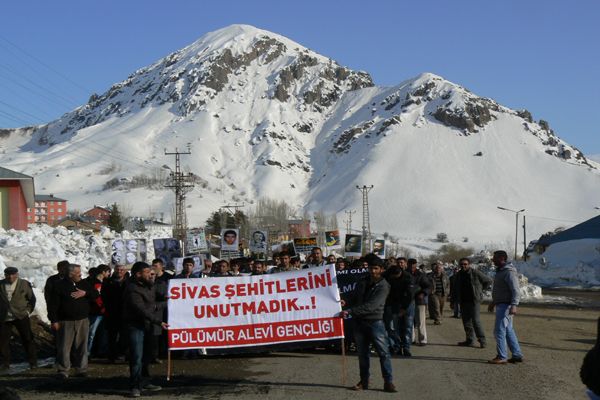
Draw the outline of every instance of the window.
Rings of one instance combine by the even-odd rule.
[[[62,212],[62,208],[58,208],[57,211],[57,212],[61,213]]]
[[[50,208],[50,212],[54,213],[52,212],[54,212],[54,208]]]
[[[49,203],[50,205],[54,205],[54,201],[50,201]]]
[[[29,214],[27,217],[28,220],[31,220],[32,218],[31,214],[30,216]]]

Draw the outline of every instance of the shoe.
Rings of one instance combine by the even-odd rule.
[[[65,373],[58,373],[57,375],[57,379],[60,380],[66,380],[70,377]]]
[[[507,361],[510,363],[514,363],[512,364],[518,363],[522,363],[523,361],[523,357],[516,357],[514,356]]]
[[[498,358],[500,357],[496,357],[493,359],[488,361],[488,363],[492,364],[501,365],[507,364],[508,361],[506,359]]]
[[[162,389],[162,387],[157,385],[147,384],[149,385],[144,386],[143,389],[144,390],[154,392],[163,390]]]
[[[163,363],[162,360],[161,360],[157,358],[153,360],[152,359],[151,364],[157,364],[159,365]]]
[[[487,347],[486,342],[480,342],[480,348],[482,348],[482,349]]]
[[[385,392],[392,393],[396,393],[397,391],[397,390],[392,382],[385,382],[384,385],[383,391]]]
[[[353,390],[356,391],[368,390],[368,383],[363,383],[363,381],[359,381],[357,384],[350,388]]]
[[[422,343],[417,343],[417,346],[423,347],[427,345],[427,343],[420,342]]]
[[[137,398],[141,396],[141,391],[138,389],[131,389],[130,393],[130,397],[135,398]]]
[[[36,363],[34,364],[30,364],[29,368],[30,370],[34,370],[38,368],[38,364]]]
[[[434,325],[441,325],[441,321],[437,320],[438,321],[434,321]]]
[[[473,346],[474,343],[471,341],[461,341],[463,342],[458,342],[457,344],[458,346],[469,347]]]
[[[407,349],[405,349],[402,351],[402,355],[405,357],[412,357],[412,356],[411,352]]]

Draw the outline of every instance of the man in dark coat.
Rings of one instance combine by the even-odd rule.
[[[468,258],[462,258],[459,262],[461,270],[456,274],[455,283],[455,290],[453,294],[453,301],[458,303],[462,312],[462,321],[466,336],[466,340],[457,344],[461,346],[473,346],[476,336],[481,348],[486,347],[486,341],[485,334],[480,319],[480,306],[483,296],[483,290],[485,290],[492,284],[492,279],[480,271],[472,267]]]
[[[351,389],[360,391],[368,389],[369,383],[369,373],[370,355],[369,344],[373,344],[380,360],[381,370],[384,381],[384,392],[396,392],[393,382],[391,359],[388,338],[383,320],[384,306],[390,290],[390,286],[383,276],[384,271],[381,259],[373,254],[369,254],[365,256],[369,266],[369,277],[359,282],[353,296],[348,303],[350,307],[341,313],[342,317],[352,316],[355,320],[355,339],[358,351],[360,374],[360,381]]]
[[[159,307],[156,302],[156,291],[152,283],[150,266],[144,262],[136,262],[132,267],[132,280],[127,286],[125,291],[123,316],[128,332],[130,351],[129,365],[130,369],[130,385],[132,397],[140,397],[142,390],[159,391],[162,387],[147,383],[143,373],[152,360],[152,339],[154,326],[161,326],[164,330],[169,326],[162,319]]]
[[[37,365],[37,353],[33,337],[29,316],[35,307],[36,301],[31,285],[28,281],[19,278],[18,269],[13,267],[7,267],[4,271],[5,279],[0,280],[0,351],[3,361],[0,367],[0,371],[7,371],[10,363],[10,339],[13,326],[18,331],[22,344],[26,351],[30,367],[34,369]]]
[[[87,376],[88,358],[87,348],[89,331],[89,322],[90,302],[98,298],[98,292],[86,281],[81,279],[81,266],[76,264],[68,264],[66,278],[57,282],[51,294],[52,298],[49,307],[49,317],[52,329],[57,332],[57,358],[56,363],[60,379],[68,379],[72,361],[77,375],[81,377]]]
[[[108,361],[114,364],[119,356],[123,356],[126,346],[126,338],[127,334],[124,328],[124,324],[122,316],[123,303],[123,299],[125,288],[128,278],[128,274],[124,265],[116,264],[114,270],[112,277],[104,281],[102,285],[102,296],[105,309],[105,318],[108,340]]]

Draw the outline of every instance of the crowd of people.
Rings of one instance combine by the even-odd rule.
[[[181,272],[177,274],[165,268],[161,259],[154,259],[151,264],[136,261],[129,271],[122,265],[99,265],[89,270],[87,278],[82,278],[81,266],[64,261],[57,263],[57,273],[47,279],[44,291],[48,316],[56,343],[56,366],[59,380],[86,376],[89,357],[103,357],[114,363],[129,359],[131,395],[136,398],[145,390],[161,390],[159,386],[151,385],[149,378],[149,364],[159,363],[167,348],[167,288],[169,279],[179,279],[253,275],[291,271],[333,264],[340,273],[346,269],[369,271],[356,282],[354,290],[341,294],[346,340],[349,349],[358,351],[360,380],[352,389],[363,390],[369,387],[369,361],[371,348],[379,355],[386,392],[394,392],[391,361],[392,355],[412,357],[412,345],[426,346],[428,342],[426,319],[428,313],[435,325],[442,325],[447,301],[454,317],[462,318],[466,338],[458,346],[487,347],[486,336],[480,320],[480,307],[484,292],[492,283],[492,279],[472,265],[468,258],[461,259],[455,268],[445,269],[441,263],[434,263],[429,274],[416,260],[400,257],[383,260],[373,253],[351,261],[331,255],[325,258],[320,248],[314,247],[304,263],[285,252],[275,255],[270,262],[248,259],[220,260],[213,262],[208,257],[199,269],[193,258],[184,258]],[[496,271],[489,311],[495,311],[496,356],[488,362],[495,364],[520,363],[524,359],[512,322],[519,303],[519,287],[516,270],[508,261],[506,251],[496,251],[493,260]],[[37,367],[36,350],[29,319],[36,302],[30,283],[18,277],[18,269],[10,267],[5,269],[5,279],[0,282],[0,347],[4,369],[8,369],[10,360],[9,340],[13,326],[17,330],[27,354],[31,368]]]

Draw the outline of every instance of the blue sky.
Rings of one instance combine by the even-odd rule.
[[[12,127],[49,121],[86,102],[92,92],[101,93],[136,70],[196,40],[205,33],[235,23],[249,24],[284,35],[351,68],[368,71],[378,85],[393,85],[424,72],[433,72],[482,96],[490,97],[511,108],[528,108],[536,119],[546,119],[558,135],[588,154],[600,154],[600,125],[597,121],[600,104],[600,22],[600,0],[565,1],[407,1],[230,1],[153,0],[51,1],[5,0],[0,10],[0,127]]]

